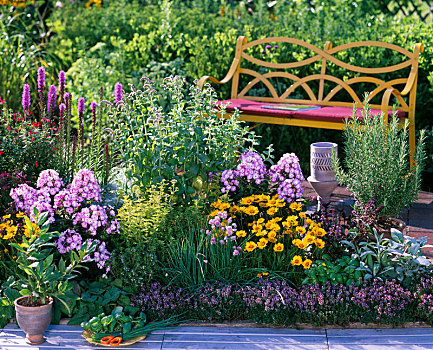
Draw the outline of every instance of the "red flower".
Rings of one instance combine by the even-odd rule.
[[[1,156],[4,152],[0,150],[0,154]]]
[[[38,166],[38,162],[36,160],[35,165],[37,168]]]

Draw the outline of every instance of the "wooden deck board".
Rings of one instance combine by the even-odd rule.
[[[176,327],[163,331],[153,332],[144,340],[128,347],[121,347],[125,350],[141,349],[158,350],[164,349],[173,350],[181,349],[204,350],[214,349],[243,350],[365,350],[433,350],[433,328],[373,329],[309,329],[299,330],[288,328],[217,327]],[[9,325],[0,330],[0,350],[16,350],[27,349],[50,350],[68,350],[72,349],[87,350],[101,350],[106,348],[88,344],[81,336],[82,329],[78,326],[51,325],[45,334],[47,339],[46,343],[32,348],[25,343],[24,334],[16,325]]]

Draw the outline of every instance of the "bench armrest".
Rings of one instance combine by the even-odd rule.
[[[199,87],[202,91],[205,82],[207,81],[205,80],[209,80],[214,83],[219,84],[224,84],[230,81],[234,75],[239,66],[240,60],[241,59],[235,58],[233,61],[231,66],[226,76],[220,81],[210,76],[204,76],[200,78],[199,83]]]
[[[391,95],[393,95],[397,98],[402,98],[400,97],[404,94],[403,93],[394,88],[388,88],[383,95],[382,100],[381,107],[381,111],[383,114],[385,123],[386,122],[388,122],[388,111],[390,108],[389,103]],[[409,91],[405,91],[406,87],[403,91],[406,95]]]

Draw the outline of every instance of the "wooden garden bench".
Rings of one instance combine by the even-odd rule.
[[[209,76],[204,76],[198,81],[201,89],[207,80],[221,85],[232,81],[230,100],[219,101],[224,104],[229,103],[226,118],[237,108],[241,111],[240,120],[259,123],[265,123],[329,129],[344,129],[346,117],[351,117],[354,101],[357,108],[357,116],[361,115],[363,97],[359,97],[351,85],[358,83],[373,83],[373,88],[368,96],[368,102],[382,93],[381,104],[371,104],[372,113],[383,112],[384,122],[388,122],[388,117],[392,115],[391,96],[395,97],[395,110],[402,123],[407,118],[409,122],[409,139],[410,153],[414,155],[415,143],[415,109],[419,55],[423,50],[423,44],[416,43],[412,53],[396,45],[375,41],[362,41],[345,44],[333,48],[331,42],[327,41],[322,49],[301,40],[284,37],[273,37],[247,42],[246,36],[240,36],[237,41],[234,60],[227,74],[221,81]],[[403,56],[400,63],[385,67],[369,68],[353,65],[343,62],[335,56],[345,50],[364,47],[378,47],[396,51]],[[254,53],[262,52],[268,44],[285,43],[301,46],[312,51],[313,56],[295,62],[277,63],[266,61],[263,57],[259,58],[253,57]],[[261,106],[274,103],[302,104],[320,106],[320,109],[291,111],[284,110],[266,109]],[[315,63],[319,70],[316,74],[300,77],[287,71]],[[341,67],[346,73],[351,72],[354,77],[344,79],[327,74],[327,64]],[[278,94],[276,88],[270,81],[274,78],[286,78],[290,83],[282,93]],[[260,82],[266,87],[270,96],[253,96],[248,92]],[[377,75],[397,71],[398,76],[392,80],[386,81],[379,79]],[[350,99],[339,101],[333,99],[337,93],[344,90],[350,95]],[[248,61],[262,72],[241,66],[243,60]],[[318,86],[316,95],[308,84],[314,81]],[[247,76],[246,85],[240,88],[240,80]],[[410,68],[410,72],[404,74],[402,70]],[[302,98],[293,94],[303,92]],[[403,86],[403,90],[398,90],[395,85]]]

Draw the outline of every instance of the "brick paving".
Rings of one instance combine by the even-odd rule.
[[[408,225],[406,233],[410,236],[417,237],[427,236],[429,239],[429,244],[433,245],[433,193],[430,192],[420,191],[417,200],[408,211],[403,213],[402,218]],[[334,192],[331,198],[332,206],[339,205],[339,207],[345,207],[346,210],[350,210],[350,207],[347,205],[353,197],[347,189],[339,186]],[[308,195],[317,196],[308,182],[304,182],[305,194],[307,197]],[[433,258],[433,248],[425,248],[424,253],[431,258]]]

